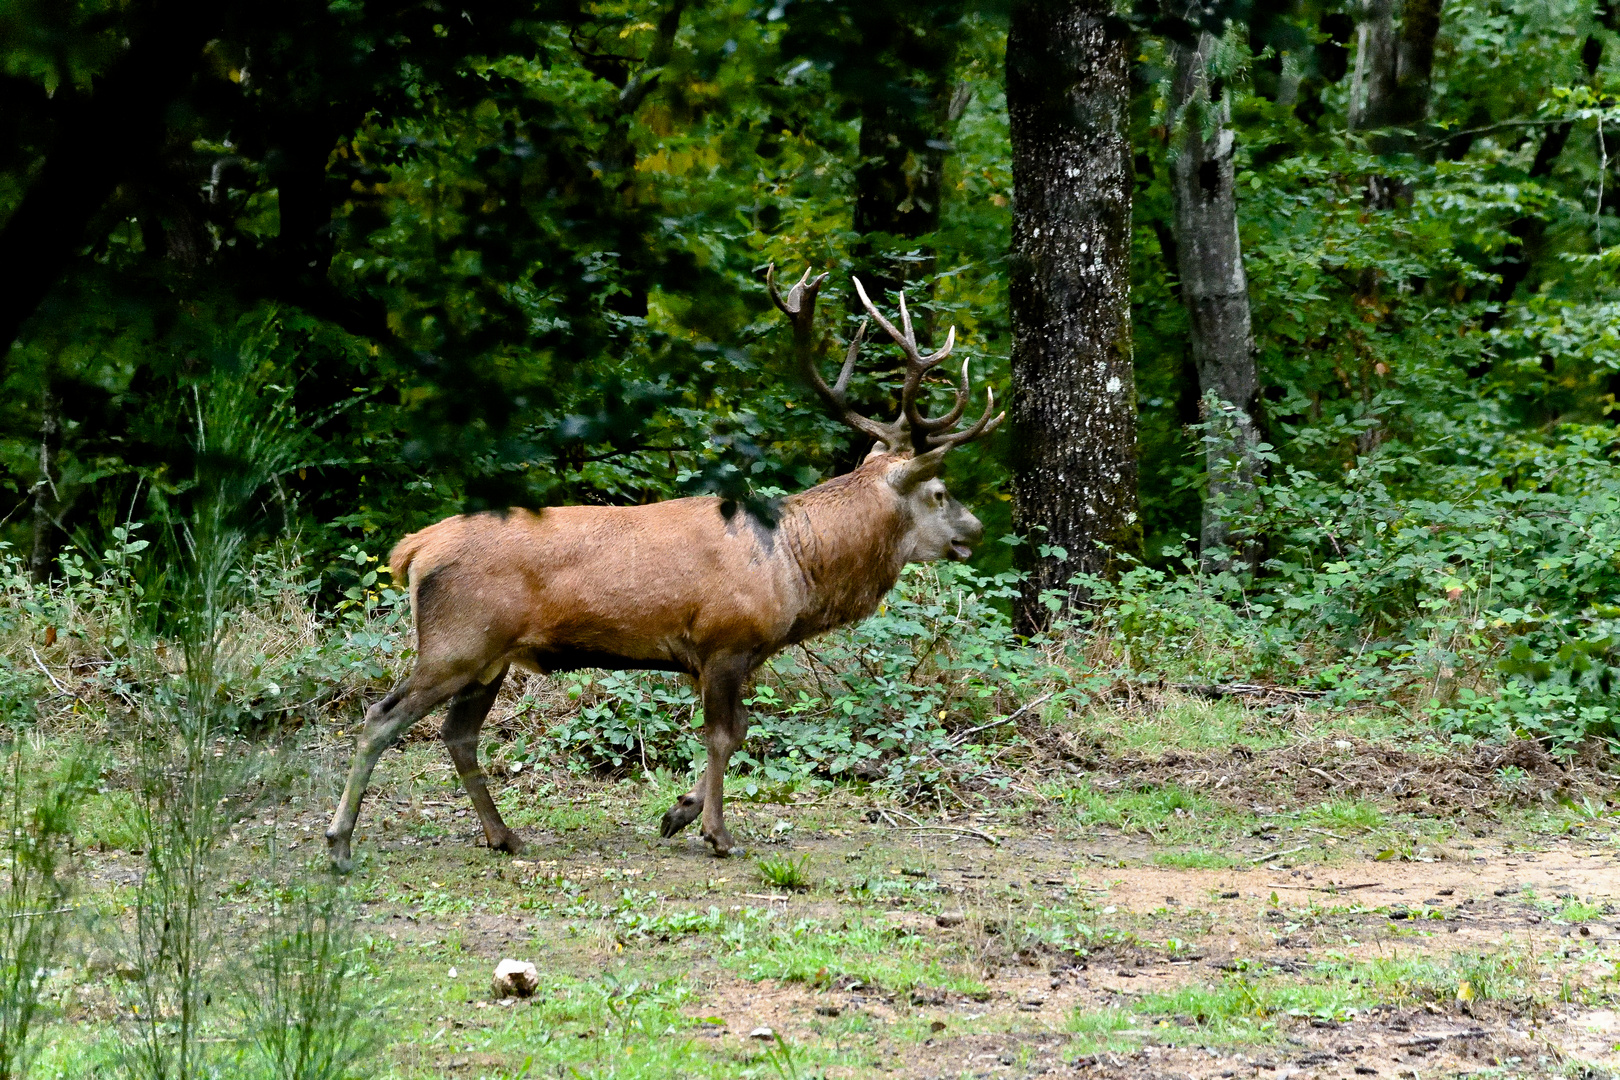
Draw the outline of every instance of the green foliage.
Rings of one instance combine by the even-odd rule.
[[[375,1032],[367,1028],[368,1013],[380,1005],[368,980],[367,947],[359,938],[343,897],[329,885],[295,885],[275,891],[266,913],[266,929],[256,942],[237,1000],[244,1029],[265,1080],[356,1080],[376,1070],[369,1052],[375,1048]]]
[[[44,985],[71,923],[71,900],[74,891],[72,847],[79,809],[92,785],[97,767],[81,750],[50,758],[29,744],[25,733],[8,727],[0,783],[0,856],[3,860],[4,888],[0,892],[0,1079],[24,1078],[37,1048],[32,1036]]]
[[[1612,738],[1619,734],[1612,692],[1620,659],[1620,613],[1611,602],[1620,586],[1620,477],[1613,429],[1568,424],[1536,439],[1525,438],[1481,417],[1446,443],[1417,448],[1389,442],[1330,479],[1292,465],[1261,487],[1263,505],[1245,523],[1270,551],[1262,576],[1200,575],[1192,558],[1183,556],[1181,574],[1138,564],[1114,581],[1087,581],[1102,607],[1087,617],[1127,664],[1143,677],[1300,682],[1329,690],[1336,702],[1398,703],[1410,717],[1427,716],[1455,738],[1533,737],[1567,752],[1589,737]]]
[[[605,672],[579,676],[568,685],[567,698],[579,702],[579,709],[548,730],[536,752],[554,755],[574,770],[597,768],[620,769],[639,764],[643,771],[672,764],[682,768],[701,754],[695,718],[699,715],[698,696],[688,681],[633,672]],[[517,758],[534,757],[519,750]]]
[[[898,787],[926,786],[950,766],[971,768],[981,740],[963,746],[955,733],[1007,713],[1042,687],[1067,685],[1068,670],[1014,635],[1009,618],[1000,605],[1017,587],[1013,572],[986,576],[958,563],[907,567],[898,586],[875,616],[856,626],[775,658],[763,669],[748,703],[751,723],[748,743],[732,757],[733,767],[749,774],[748,793],[762,784],[796,783],[811,778],[860,778]],[[545,753],[576,769],[683,768],[701,758],[701,703],[687,681],[640,673],[609,672],[569,676],[568,697],[580,705],[552,725],[538,744],[521,746],[510,755],[523,760]]]
[[[876,615],[861,624],[776,659],[763,674],[749,703],[754,715],[750,742],[733,760],[775,782],[819,774],[879,779],[896,787],[924,783],[939,772],[941,760],[965,753],[954,733],[1003,715],[1050,683],[1065,684],[1066,670],[1013,634],[1009,619],[997,602],[1013,595],[1017,578],[1010,572],[985,576],[962,564],[908,566],[895,590]]]

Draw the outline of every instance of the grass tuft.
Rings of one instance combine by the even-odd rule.
[[[801,891],[809,889],[809,877],[808,872],[809,856],[805,855],[796,861],[787,856],[759,858],[755,860],[755,865],[763,883],[792,891]]]

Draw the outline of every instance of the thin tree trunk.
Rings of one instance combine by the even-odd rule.
[[[1347,122],[1352,131],[1372,132],[1371,147],[1380,154],[1404,153],[1414,148],[1412,138],[1400,131],[1384,131],[1379,129],[1419,129],[1427,119],[1435,42],[1440,24],[1441,0],[1364,0],[1358,30],[1356,63]]]
[[[897,265],[882,260],[883,235],[907,242],[925,237],[938,229],[949,128],[967,102],[959,86],[954,91],[949,76],[954,56],[941,58],[942,66],[928,87],[929,107],[920,113],[907,101],[872,95],[862,102],[859,147],[860,162],[855,171],[854,229],[861,237],[853,247],[858,271],[873,297],[899,288],[907,281],[932,279],[934,269],[932,251],[924,250],[922,263]]]
[[[1108,572],[1114,551],[1139,549],[1135,397],[1130,316],[1131,156],[1125,130],[1130,86],[1126,43],[1108,0],[1018,0],[1013,7],[1007,50],[1007,88],[1015,198],[1010,274],[1013,393],[1014,527],[1029,537],[1025,566],[1029,573],[1016,609],[1020,630],[1032,631],[1050,618],[1041,593],[1052,589],[1073,600],[1072,575]],[[1030,549],[1041,544],[1064,549],[1043,559]]]
[[[1395,19],[1396,0],[1363,0],[1357,31],[1356,59],[1348,115],[1348,125],[1351,131],[1375,130],[1389,125],[1394,112],[1398,58]]]
[[[1397,63],[1393,122],[1408,127],[1419,127],[1428,119],[1432,73],[1435,45],[1441,21],[1442,0],[1404,0],[1397,49]]]
[[[1208,65],[1219,40],[1207,33],[1200,35],[1196,48],[1174,45],[1175,72],[1172,88],[1178,133],[1170,177],[1175,206],[1177,260],[1182,298],[1190,318],[1192,353],[1198,374],[1208,474],[1201,530],[1201,561],[1206,572],[1255,563],[1257,547],[1233,538],[1232,513],[1253,502],[1260,463],[1255,455],[1260,438],[1255,419],[1259,389],[1251,329],[1250,305],[1236,217],[1232,134],[1226,97],[1211,102]]]
[[[37,584],[48,580],[55,557],[60,530],[59,521],[62,503],[58,486],[59,474],[58,458],[61,439],[60,404],[48,375],[44,378],[41,399],[41,415],[39,453],[40,477],[33,489],[32,543],[29,566],[31,579]]]

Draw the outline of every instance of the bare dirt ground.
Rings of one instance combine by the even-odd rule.
[[[1032,1077],[1443,1077],[1620,1075],[1620,843],[1599,783],[1585,783],[1521,747],[1442,766],[1401,751],[1338,738],[1273,751],[1107,756],[1078,745],[1055,750],[1051,775],[1071,780],[1084,799],[1029,780],[979,811],[905,810],[847,789],[732,805],[731,820],[749,855],[715,861],[696,838],[657,839],[655,821],[670,792],[650,786],[525,773],[504,783],[499,798],[530,844],[516,860],[489,852],[435,747],[421,742],[387,758],[356,838],[362,868],[349,886],[396,979],[387,1067],[397,1076],[557,1076]],[[313,790],[269,817],[241,823],[231,841],[244,877],[275,841],[283,857],[320,858],[327,806]],[[542,993],[522,1004],[489,1001],[488,974],[504,956],[535,961],[542,973]],[[100,890],[129,883],[139,860],[121,851],[93,854],[88,879]],[[1175,789],[1198,797],[1152,820],[1133,821],[1134,803]],[[799,867],[803,889],[772,882],[755,859]],[[98,1016],[96,994],[82,991],[72,1021]]]

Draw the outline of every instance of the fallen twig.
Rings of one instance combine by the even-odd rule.
[[[898,831],[920,831],[945,832],[979,839],[994,846],[999,846],[999,840],[991,835],[979,830],[963,827],[925,824],[915,817],[902,811],[878,808],[876,812],[889,822],[891,827]],[[895,816],[902,817],[913,824],[907,825],[899,825],[893,820]]]
[[[1277,851],[1264,856],[1249,860],[1251,864],[1261,864],[1288,855],[1293,854],[1307,850],[1311,845],[1308,844],[1289,849]]]
[[[16,919],[46,916],[71,912],[78,909],[72,906],[66,906],[53,909],[13,913],[8,915],[8,919]]]
[[[35,662],[57,690],[61,694],[71,696],[70,692],[63,686],[49,670],[35,651],[31,645],[28,649]]]
[[[1338,893],[1358,890],[1373,887],[1378,887],[1383,883],[1377,882],[1368,882],[1349,885],[1333,885],[1323,886],[1274,883],[1270,887],[1276,889],[1289,889],[1307,891],[1318,891],[1328,893]]]
[[[954,747],[959,746],[971,736],[982,731],[1011,722],[1027,711],[1043,703],[1052,697],[1054,692],[1049,692],[1018,708],[1013,712],[1002,718],[971,728],[952,737],[949,743]]]
[[[914,826],[894,826],[898,831],[915,831],[942,832],[971,837],[979,839],[993,846],[999,847],[1000,841],[989,834],[975,829],[949,826],[929,825],[918,825]]]

